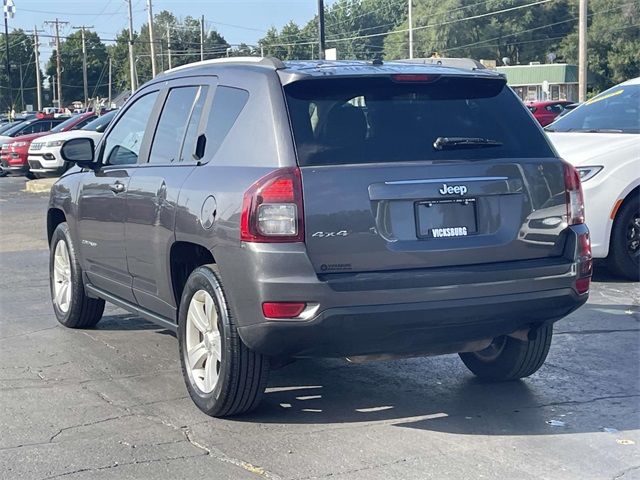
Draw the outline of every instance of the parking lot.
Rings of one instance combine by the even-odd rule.
[[[640,291],[637,285],[616,280],[598,263],[589,304],[557,324],[549,358],[540,371],[524,381],[496,384],[478,382],[454,355],[354,365],[340,360],[301,360],[273,372],[263,403],[254,414],[222,421],[203,415],[188,398],[180,371],[176,340],[172,333],[111,306],[95,330],[70,330],[57,325],[50,303],[45,219],[47,195],[24,192],[25,180],[18,177],[0,178],[0,477],[4,479],[154,478],[393,479],[632,479],[640,477]]]

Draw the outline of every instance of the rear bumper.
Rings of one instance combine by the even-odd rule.
[[[588,294],[578,294],[576,283],[581,267],[577,239],[588,231],[584,224],[567,228],[563,256],[532,260],[438,268],[378,272],[317,274],[310,262],[303,244],[247,244],[221,252],[214,251],[230,303],[233,308],[241,337],[249,348],[267,355],[282,356],[347,356],[384,354],[415,355],[462,351],[471,342],[488,339],[561,319],[586,302]],[[273,320],[264,317],[261,310],[262,302],[306,302],[320,305],[316,315],[309,319]]]
[[[324,311],[310,321],[268,321],[239,329],[242,338],[249,348],[271,356],[345,357],[367,355],[419,355],[452,353],[466,350],[470,343],[493,338],[561,319],[586,302],[588,294],[579,295],[571,288],[519,294],[441,301],[398,304],[332,308]]]

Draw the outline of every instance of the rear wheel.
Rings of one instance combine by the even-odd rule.
[[[50,244],[50,257],[49,266],[51,295],[55,314],[57,319],[62,325],[72,328],[83,328],[95,326],[101,318],[104,310],[105,304],[104,300],[91,298],[86,295],[82,279],[82,272],[74,245],[72,241],[67,223],[63,221],[54,231]]]
[[[608,259],[608,265],[613,271],[619,275],[634,281],[640,280],[640,196],[636,195],[627,200],[621,207],[617,214],[613,225],[611,238],[610,253]]]
[[[245,413],[255,408],[259,403],[265,388],[269,369],[269,363],[267,358],[248,349],[239,337],[231,307],[227,301],[216,265],[207,265],[196,269],[189,277],[185,286],[180,305],[178,334],[182,372],[190,395],[196,405],[205,413],[212,416],[221,417]]]
[[[477,352],[459,353],[460,357],[469,370],[479,377],[491,380],[500,381],[513,380],[529,376],[537,371],[545,361],[549,350],[552,338],[552,324],[538,329],[534,339],[525,341],[507,336],[498,337],[486,348]]]

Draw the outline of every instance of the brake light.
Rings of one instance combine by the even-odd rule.
[[[280,319],[289,319],[298,317],[303,312],[306,307],[306,303],[302,302],[264,302],[262,306],[263,315],[267,318]]]
[[[591,277],[592,275],[593,262],[590,239],[589,233],[583,233],[578,236],[578,256],[579,268],[578,277],[575,283],[576,289],[579,294],[584,294],[589,290]]]
[[[297,167],[289,167],[276,170],[258,180],[244,194],[240,224],[241,240],[245,242],[258,242],[262,243],[275,242],[304,242],[304,231],[302,185],[300,171]]]
[[[584,201],[583,193],[581,185],[580,175],[576,168],[566,162],[564,165],[564,173],[567,213],[567,221],[568,225],[582,224],[585,220]]]
[[[432,82],[438,79],[441,75],[419,74],[395,74],[391,76],[392,80],[396,82]]]

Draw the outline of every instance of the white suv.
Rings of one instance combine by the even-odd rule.
[[[609,266],[620,275],[637,281],[640,276],[640,77],[620,84],[600,94],[548,126],[545,130],[561,157],[576,166],[581,175],[584,192],[587,224],[591,234],[592,250],[594,258],[607,258]]]
[[[118,111],[114,110],[103,115],[90,122],[80,129],[63,132],[42,137],[31,143],[28,153],[29,170],[37,177],[41,177],[50,174],[60,174],[66,170],[66,165],[60,153],[63,143],[67,140],[74,138],[91,138],[96,144],[105,130]]]

